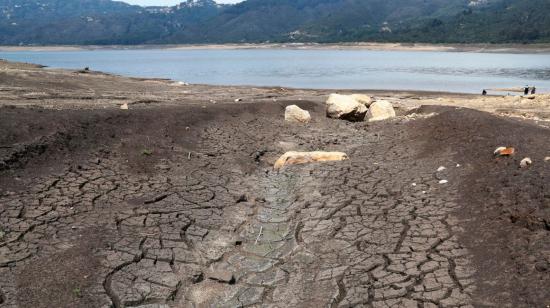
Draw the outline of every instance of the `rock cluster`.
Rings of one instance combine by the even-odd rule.
[[[366,95],[358,94],[349,95],[331,94],[326,102],[327,108],[326,112],[328,117],[331,118],[341,119],[351,121],[364,121],[366,118],[369,122],[385,120],[397,116],[391,103],[383,100],[375,101],[370,97]]]
[[[326,103],[327,108],[326,112],[328,117],[331,118],[342,119],[352,121],[363,121],[368,110],[368,108],[353,97],[352,96],[336,94],[331,94],[328,99]]]

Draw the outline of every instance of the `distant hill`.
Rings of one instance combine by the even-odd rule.
[[[550,42],[550,0],[248,0],[235,5],[220,5],[211,0],[189,0],[173,7],[141,7],[108,0],[0,0],[0,45],[89,44],[127,44],[277,42],[339,42],[362,41],[452,43],[523,43]]]

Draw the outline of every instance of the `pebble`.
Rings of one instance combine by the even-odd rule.
[[[529,158],[524,158],[520,163],[520,167],[523,168],[527,167],[532,164],[532,160]]]
[[[545,157],[544,161],[547,162],[549,162],[550,161],[550,157]]]
[[[412,183],[412,186],[417,186],[417,184],[416,183]]]
[[[448,182],[448,180],[441,180],[440,179],[439,184],[447,184]]]
[[[441,166],[436,170],[439,172],[446,170],[446,167],[442,166]]]

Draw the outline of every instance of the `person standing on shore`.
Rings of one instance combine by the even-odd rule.
[[[524,95],[528,95],[529,93],[529,88],[530,87],[526,86],[524,88]]]
[[[536,92],[536,87],[533,86],[531,90],[531,94],[534,95]]]

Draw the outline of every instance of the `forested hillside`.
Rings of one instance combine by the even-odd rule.
[[[544,0],[250,0],[234,5],[220,5],[211,0],[189,0],[173,7],[141,7],[108,0],[0,0],[0,44],[9,45],[72,44],[142,44],[185,43],[338,42],[368,41],[399,42],[460,43],[523,43],[550,42],[550,1]]]

